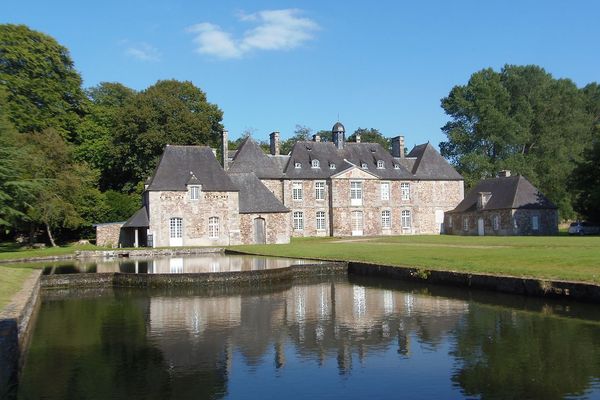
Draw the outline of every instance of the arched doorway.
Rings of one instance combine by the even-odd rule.
[[[265,219],[261,217],[259,217],[254,219],[254,243],[257,244],[265,244],[266,242],[266,236]]]

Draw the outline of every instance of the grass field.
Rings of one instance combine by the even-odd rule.
[[[304,238],[292,240],[291,244],[274,246],[262,245],[232,246],[231,249],[266,255],[361,261],[388,265],[411,266],[430,269],[531,277],[545,279],[567,280],[600,283],[600,237],[570,237],[566,236],[546,237],[482,237],[436,236],[401,236],[354,239],[346,238]]]

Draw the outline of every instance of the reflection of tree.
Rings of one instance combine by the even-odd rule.
[[[453,377],[453,381],[461,387],[467,395],[485,398],[510,399],[538,398],[543,399],[560,399],[568,395],[582,395],[588,387],[591,379],[600,375],[600,326],[580,321],[550,317],[529,313],[525,314],[514,310],[493,308],[483,306],[471,305],[469,315],[456,330],[456,345],[452,354],[457,358],[458,368]]]

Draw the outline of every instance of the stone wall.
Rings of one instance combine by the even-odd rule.
[[[263,213],[261,214],[240,214],[240,221],[241,243],[244,244],[251,244],[255,243],[254,220],[256,218],[261,218],[265,219],[266,244],[284,244],[290,242],[290,237],[291,227],[289,215],[291,213]]]
[[[116,222],[114,223],[97,224],[96,229],[96,245],[103,247],[118,247],[120,242],[121,228],[125,222]]]
[[[298,237],[323,236],[328,236],[330,231],[330,208],[329,210],[331,184],[330,181],[322,180],[285,180],[283,183],[283,199],[284,205],[292,211],[288,215],[288,223],[292,236]],[[302,211],[304,218],[304,230],[293,230],[293,211]],[[302,183],[303,193],[303,198],[301,201],[293,199],[293,194],[292,189],[294,182],[298,182]],[[325,230],[317,230],[316,225],[316,214],[319,210],[325,213]],[[316,200],[315,183],[320,182],[325,183],[325,195],[323,200]]]
[[[170,218],[178,217],[183,219],[183,246],[222,246],[240,244],[239,212],[238,192],[201,192],[199,200],[190,200],[189,196],[187,191],[154,191],[148,193],[150,227],[148,232],[153,234],[155,247],[170,247]],[[219,217],[219,234],[217,238],[208,238],[208,222],[210,217]]]
[[[281,180],[269,179],[263,179],[265,180],[261,180],[261,181],[275,196],[279,201],[283,203],[284,202],[283,187],[283,181]]]
[[[478,235],[478,220],[482,219],[484,223],[484,236],[491,236],[524,235],[554,235],[558,233],[558,214],[556,210],[533,210],[505,209],[503,210],[483,210],[461,213],[447,213],[444,218],[446,230],[444,231],[449,234],[462,235]],[[538,216],[539,220],[539,229],[534,231],[532,225],[532,216]],[[500,222],[499,229],[495,230],[493,224],[493,220],[496,215],[500,218]],[[467,229],[464,229],[463,222],[466,217],[468,224]]]

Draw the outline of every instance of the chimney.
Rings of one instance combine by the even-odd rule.
[[[356,137],[356,143],[361,143],[361,136],[360,134],[356,134],[355,139]]]
[[[280,155],[280,132],[276,131],[275,131],[270,134],[270,154],[273,155]]]
[[[317,134],[314,134],[313,137],[313,141],[316,142],[321,142],[321,136]]]
[[[227,170],[228,168],[228,131],[224,129],[222,132],[222,165],[224,170]]]
[[[510,177],[511,175],[511,171],[509,170],[503,170],[498,173],[498,177]]]
[[[405,156],[404,151],[405,145],[404,140],[404,136],[398,136],[393,138],[392,139],[392,151],[391,153],[393,157],[402,158],[406,157]]]

